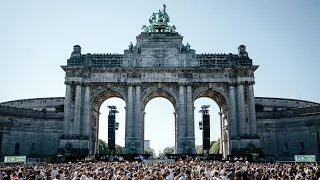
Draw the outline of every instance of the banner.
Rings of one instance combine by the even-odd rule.
[[[4,163],[25,163],[26,161],[26,156],[5,156],[4,159]]]
[[[316,162],[316,156],[314,155],[295,155],[295,162]]]

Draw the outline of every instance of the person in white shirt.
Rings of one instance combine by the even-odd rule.
[[[221,180],[220,176],[219,178],[219,173],[216,171],[215,170],[213,177],[210,178],[210,180]]]
[[[54,178],[55,178],[57,174],[59,174],[56,166],[54,166],[51,173],[51,177]]]

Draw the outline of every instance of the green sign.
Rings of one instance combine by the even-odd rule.
[[[314,155],[295,155],[295,162],[316,162],[316,156]]]
[[[4,159],[4,163],[22,163],[26,162],[26,156],[5,156]]]

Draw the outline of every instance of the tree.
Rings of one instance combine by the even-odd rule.
[[[98,142],[99,146],[99,154],[110,154],[111,152],[110,148],[109,150],[108,148],[108,144],[104,141],[100,139],[99,140]],[[116,154],[123,154],[124,152],[124,150],[122,146],[118,145],[116,145],[115,152],[116,150]]]
[[[196,148],[195,146],[197,154],[202,154],[203,152],[203,146],[201,145],[196,145]]]
[[[145,148],[144,152],[145,154],[149,154],[153,156],[155,156],[154,149],[150,148]]]
[[[108,147],[106,142],[100,139],[98,140],[99,148],[99,154],[107,154],[108,152]]]
[[[220,137],[219,139],[215,141],[211,141],[210,144],[211,145],[210,148],[209,153],[212,154],[219,154],[220,148]]]
[[[174,154],[174,147],[166,147],[165,149],[164,147],[163,153],[166,154]]]

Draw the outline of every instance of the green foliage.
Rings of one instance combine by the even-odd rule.
[[[211,141],[210,143],[210,147],[209,154],[219,154],[220,148],[220,139],[219,139],[215,141]],[[201,145],[196,145],[196,148],[195,146],[197,154],[203,154],[203,146]]]
[[[149,154],[153,156],[154,154],[154,149],[149,148],[145,148],[144,152],[145,154]]]
[[[212,154],[219,154],[220,148],[220,137],[219,139],[215,141],[211,141],[210,144],[210,148],[209,153]]]
[[[203,152],[203,146],[201,145],[196,145],[195,149],[196,147],[196,153],[198,154],[202,154]]]
[[[166,147],[163,151],[164,154],[174,154],[174,147]]]
[[[100,139],[98,140],[99,148],[99,154],[107,154],[108,150],[107,147],[107,143],[104,141]]]
[[[112,151],[108,149],[108,144],[104,141],[100,139],[99,140],[99,154],[110,154],[111,152]],[[123,154],[124,152],[124,150],[122,146],[118,145],[116,145],[115,151],[116,149],[116,154]]]

